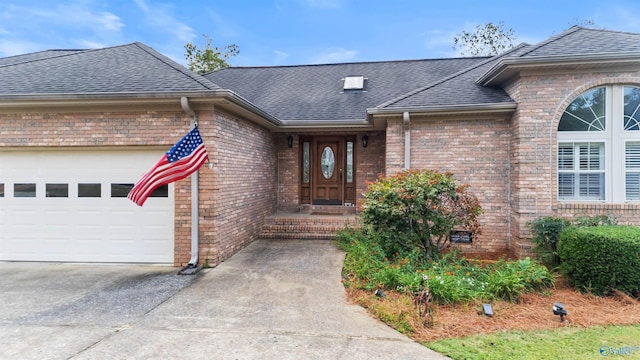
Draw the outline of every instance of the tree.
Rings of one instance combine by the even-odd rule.
[[[206,40],[205,46],[203,50],[198,48],[196,44],[189,42],[185,45],[185,58],[188,62],[188,68],[192,71],[201,74],[207,73],[219,69],[230,66],[227,61],[230,58],[239,54],[239,47],[235,44],[231,44],[220,48],[216,46],[212,47],[212,38],[203,34],[203,36]]]
[[[513,41],[517,38],[512,28],[504,29],[504,22],[501,21],[496,24],[489,22],[483,25],[478,25],[474,32],[463,31],[454,37],[454,50],[459,50],[461,56],[472,55],[470,56],[496,55],[514,47]]]

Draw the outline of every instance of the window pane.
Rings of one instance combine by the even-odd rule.
[[[604,200],[604,173],[594,174],[586,174],[582,173],[584,174],[579,174],[580,184],[579,183],[580,191],[580,198],[592,200]]]
[[[604,170],[604,145],[600,143],[589,143],[585,144],[578,144],[579,153],[580,169],[583,170]]]
[[[640,172],[627,172],[625,177],[625,181],[626,199],[629,200],[640,200]]]
[[[335,159],[333,151],[330,146],[326,146],[323,150],[322,154],[321,163],[322,173],[325,179],[329,179],[333,176],[335,164]]]
[[[154,190],[149,196],[150,197],[168,197],[168,185],[162,185],[155,189]]]
[[[631,131],[640,131],[640,88],[632,87],[624,87],[624,130]]]
[[[640,142],[629,142],[625,144],[625,191],[627,200],[640,200]]]
[[[132,188],[133,188],[134,184],[120,183],[112,183],[111,186],[111,196],[112,198],[119,197],[127,197],[128,194]]]
[[[4,184],[2,183],[0,183],[0,197],[4,197]]]
[[[78,184],[78,197],[97,197],[97,198],[101,197],[101,184],[97,183],[82,183]]]
[[[310,179],[310,143],[308,142],[304,142],[303,145],[303,182],[305,183],[309,183]]]
[[[15,184],[14,185],[14,197],[35,197],[36,195],[36,184],[34,183],[17,183]]]
[[[353,183],[353,142],[347,142],[347,158],[346,175],[346,179],[347,183]]]
[[[625,169],[640,169],[640,143],[636,142],[626,144],[625,149]]]
[[[558,149],[558,170],[574,170],[574,153],[573,144],[559,144]]]
[[[604,86],[586,91],[573,101],[567,108],[563,114],[559,123],[558,131],[605,131],[606,126],[605,119],[605,108],[606,92]]]
[[[575,175],[572,173],[558,173],[558,179],[559,199],[570,199],[574,197],[575,181]]]
[[[64,198],[68,197],[68,184],[52,184],[48,183],[45,187],[46,193],[45,191],[45,196],[48,197],[64,197]]]

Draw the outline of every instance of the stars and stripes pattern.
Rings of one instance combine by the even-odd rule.
[[[199,169],[208,158],[207,152],[201,136],[197,127],[195,127],[177,143],[145,174],[137,181],[129,193],[127,197],[140,206],[142,206],[151,193],[158,187],[173,182],[183,179]]]

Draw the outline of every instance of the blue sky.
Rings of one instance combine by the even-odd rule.
[[[511,0],[507,1],[475,0],[254,0],[197,0],[181,1],[159,0],[71,0],[65,1],[43,0],[0,0],[0,57],[51,49],[81,49],[112,46],[140,41],[184,65],[184,44],[190,42],[204,46],[203,34],[213,37],[215,45],[238,44],[241,53],[229,61],[234,66],[259,66],[437,58],[457,56],[452,48],[454,36],[464,30],[470,31],[480,24],[503,21],[506,28],[512,28],[517,36],[517,42],[537,43],[583,20],[594,21],[595,27],[640,33],[640,0],[553,0]]]

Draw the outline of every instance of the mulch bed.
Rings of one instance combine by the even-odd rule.
[[[556,288],[545,292],[524,294],[514,303],[503,301],[492,303],[494,316],[490,317],[484,315],[481,303],[446,305],[432,305],[433,321],[426,327],[418,314],[417,308],[402,294],[390,292],[383,298],[377,298],[367,291],[361,290],[347,289],[348,299],[367,308],[378,302],[390,302],[386,308],[396,308],[409,316],[414,332],[407,335],[419,342],[427,342],[447,338],[514,330],[543,330],[570,326],[580,328],[585,327],[613,325],[640,324],[640,301],[621,293],[603,297],[582,293],[568,286],[565,281],[556,281]],[[563,323],[552,311],[553,302],[559,302],[565,305],[568,315]]]

